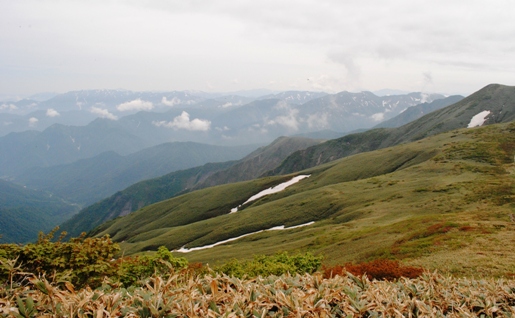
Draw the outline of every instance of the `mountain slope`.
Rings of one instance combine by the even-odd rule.
[[[123,216],[143,207],[172,197],[182,192],[214,185],[256,178],[264,172],[275,167],[285,158],[294,151],[319,143],[321,141],[296,137],[295,138],[281,137],[271,144],[256,150],[241,160],[219,163],[212,163],[199,167],[173,172],[158,178],[139,182],[113,195],[86,208],[62,225],[62,229],[75,236],[88,231],[104,222],[119,216]]]
[[[220,162],[239,159],[255,149],[254,145],[234,147],[217,146],[187,142],[178,142],[174,143],[167,143],[145,149],[125,156],[121,156],[114,152],[107,152],[91,158],[83,159],[67,165],[60,165],[44,168],[33,168],[17,177],[15,181],[32,188],[48,191],[67,200],[81,204],[91,204],[131,185],[139,181],[164,175],[173,171],[199,166],[209,162]]]
[[[401,127],[395,128],[382,128],[370,130],[363,133],[349,135],[315,146],[294,153],[282,163],[282,165],[267,174],[271,175],[284,174],[302,170],[340,158],[361,152],[384,148],[403,143],[418,140],[422,138],[455,129],[467,127],[473,117],[484,111],[490,112],[484,123],[485,125],[511,121],[515,119],[515,87],[492,84],[471,95],[457,103],[426,115]]]
[[[436,100],[430,103],[424,103],[414,106],[408,108],[397,116],[383,122],[373,127],[375,128],[390,128],[399,127],[409,123],[423,116],[424,115],[448,106],[460,101],[465,97],[457,95],[455,95],[440,99]]]
[[[251,180],[276,167],[290,154],[300,149],[304,149],[313,145],[319,144],[323,140],[316,140],[308,138],[298,137],[280,137],[270,144],[255,151],[244,158],[229,168],[221,171],[217,171],[193,188],[196,189],[235,182]]]
[[[236,207],[261,190],[291,179],[292,175],[271,177],[199,190],[146,207],[125,217],[110,221],[95,230],[96,235],[110,234],[115,241],[121,241],[125,253],[154,249],[163,244],[171,249],[200,247],[251,233],[255,234],[215,247],[198,250],[184,255],[193,261],[213,262],[227,260],[234,257],[245,258],[257,253],[269,254],[281,250],[302,250],[322,254],[334,262],[359,261],[381,257],[395,258],[430,268],[462,274],[472,274],[466,263],[474,262],[483,273],[499,275],[515,271],[515,251],[507,241],[512,240],[513,223],[510,218],[514,201],[515,167],[513,160],[515,153],[515,124],[509,123],[471,129],[462,129],[436,135],[414,142],[343,158],[302,172],[311,176],[281,192],[263,197],[244,205],[237,213],[229,213],[232,207]],[[256,232],[280,226],[289,226],[306,225],[295,229]],[[496,251],[485,257],[484,250]]]
[[[39,191],[35,191],[1,180],[0,181],[0,242],[11,242],[22,243],[35,240],[39,231],[47,232],[72,215],[77,212],[77,207]]]

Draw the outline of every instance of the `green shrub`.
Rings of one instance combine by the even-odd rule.
[[[167,277],[175,270],[180,269],[184,269],[188,267],[188,261],[184,258],[174,257],[170,251],[162,245],[154,255],[147,255],[121,258],[116,262],[115,266],[117,269],[117,278],[126,286],[130,286],[143,279],[150,277],[155,274],[163,277]]]
[[[239,278],[245,277],[251,277],[275,275],[279,276],[286,273],[294,274],[297,273],[302,274],[315,272],[319,267],[321,265],[322,257],[312,255],[311,253],[290,255],[286,252],[282,252],[271,256],[259,255],[254,256],[253,260],[247,260],[241,261],[234,259],[221,266],[215,268],[215,271]]]
[[[73,238],[68,242],[61,242],[62,238],[67,235],[64,231],[56,242],[52,240],[57,228],[46,235],[40,232],[37,243],[30,243],[23,246],[12,244],[0,244],[0,266],[1,270],[0,274],[2,279],[12,279],[12,271],[8,268],[7,264],[14,261],[19,272],[32,274],[38,276],[44,276],[53,280],[65,279],[79,286],[87,285],[95,286],[99,285],[104,277],[113,275],[115,271],[112,260],[120,247],[107,236],[100,238],[85,238],[84,234],[77,238]]]

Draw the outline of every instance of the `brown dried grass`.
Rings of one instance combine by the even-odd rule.
[[[95,290],[87,288],[76,291],[69,283],[59,287],[44,280],[32,278],[27,286],[12,289],[4,288],[0,290],[0,313],[4,316],[17,316],[33,301],[33,315],[40,317],[176,317],[329,317],[340,317],[350,315],[356,317],[378,316],[397,317],[464,317],[485,315],[491,317],[512,317],[515,313],[515,280],[475,280],[442,276],[436,273],[425,272],[421,277],[414,279],[401,278],[395,282],[370,280],[366,276],[358,277],[351,274],[324,279],[321,274],[291,276],[287,275],[250,279],[241,279],[219,275],[193,276],[176,274],[165,280],[160,277],[152,277],[141,287],[125,289],[111,286],[107,283]]]

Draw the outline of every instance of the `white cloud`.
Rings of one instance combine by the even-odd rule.
[[[267,122],[267,125],[281,125],[287,127],[287,128],[295,131],[298,130],[299,126],[299,122],[297,118],[295,117],[297,116],[299,111],[296,109],[290,109],[289,114],[282,116],[278,116],[271,120]]]
[[[310,129],[315,129],[313,128],[320,129],[326,128],[329,126],[328,119],[328,115],[327,113],[317,114],[318,113],[309,115],[306,121]]]
[[[29,118],[29,125],[30,127],[34,127],[37,123],[39,121],[36,117],[33,117]]]
[[[60,113],[55,110],[56,109],[49,108],[46,112],[46,116],[51,117],[55,117],[60,116]]]
[[[169,100],[164,96],[163,95],[161,102],[163,104],[167,106],[173,107],[173,106],[181,103],[181,100],[179,98],[175,97],[174,97],[170,100]]]
[[[111,113],[106,109],[104,109],[97,107],[93,106],[90,108],[90,112],[100,117],[100,118],[104,118],[112,120],[117,120],[118,118],[117,116]]]
[[[153,121],[152,124],[158,127],[163,127],[172,128],[176,130],[183,129],[193,131],[209,131],[211,123],[209,120],[204,120],[196,118],[190,121],[190,116],[185,110],[180,115],[174,118],[173,121],[165,122],[167,121]]]
[[[384,119],[384,113],[377,113],[373,114],[370,118],[375,121],[378,122],[383,121]]]
[[[0,110],[16,110],[19,108],[16,105],[12,104],[3,104],[1,105],[0,106]]]
[[[229,127],[225,126],[223,127],[216,127],[215,129],[218,131],[229,131],[230,129]]]
[[[118,111],[133,111],[150,110],[154,108],[152,102],[144,101],[140,99],[136,99],[125,103],[120,104],[116,107]]]

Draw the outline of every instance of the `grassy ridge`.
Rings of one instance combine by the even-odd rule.
[[[234,214],[228,214],[229,210],[260,190],[284,181],[292,176],[274,177],[206,189],[153,205],[106,225],[99,230],[99,235],[111,234],[115,240],[123,241],[122,247],[128,253],[151,249],[163,244],[172,250],[184,245],[188,247],[201,246],[244,234],[280,225],[290,226],[315,221],[315,225],[290,230],[259,233],[215,248],[185,254],[191,261],[220,262],[234,257],[247,258],[254,254],[268,254],[280,250],[299,250],[320,253],[334,262],[358,261],[386,257],[402,259],[429,268],[440,268],[457,274],[478,273],[501,275],[515,271],[515,253],[509,248],[515,226],[510,220],[513,206],[513,157],[515,153],[515,124],[503,124],[473,129],[465,129],[438,135],[416,142],[349,157],[307,170],[312,176],[279,193],[261,198]],[[477,263],[473,269],[465,264],[472,260]],[[484,248],[492,249],[495,253],[484,255]],[[458,261],[453,257],[459,252],[464,258]]]

